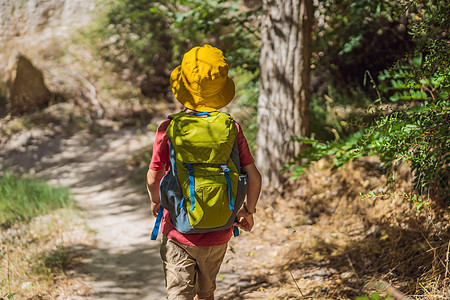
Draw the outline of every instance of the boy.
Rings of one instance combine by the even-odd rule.
[[[176,230],[168,211],[164,210],[161,225],[162,238],[161,249],[161,255],[165,275],[167,295],[168,299],[203,299],[214,300],[214,295],[216,278],[227,248],[227,244],[232,235],[233,227],[217,231],[193,234],[185,234]],[[188,114],[196,114],[200,117],[205,117],[202,113],[215,111],[226,106],[233,99],[235,91],[234,83],[228,76],[228,63],[221,50],[209,45],[205,45],[201,47],[195,47],[185,54],[181,65],[172,72],[170,80],[172,90],[177,100],[185,106],[184,112]],[[247,232],[253,228],[254,222],[253,215],[256,211],[256,205],[259,197],[261,186],[261,176],[255,165],[246,140],[239,125],[236,122],[237,132],[236,140],[241,168],[248,174],[247,200],[238,212],[236,225]],[[169,168],[169,139],[166,134],[166,130],[172,119],[167,119],[158,128],[153,149],[153,154],[147,175],[147,187],[151,203],[152,213],[156,216],[160,207],[160,183]]]

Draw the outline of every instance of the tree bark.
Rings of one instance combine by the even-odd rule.
[[[299,153],[301,144],[291,141],[291,136],[309,136],[309,85],[310,75],[311,29],[313,18],[312,0],[263,0],[263,14],[261,28],[261,37],[262,45],[260,61],[261,72],[258,105],[258,128],[256,158],[256,163],[262,174],[265,187],[278,188],[285,179],[280,173],[284,165],[297,154]]]

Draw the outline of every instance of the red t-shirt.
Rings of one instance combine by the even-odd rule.
[[[182,244],[193,246],[201,247],[216,246],[224,244],[228,242],[232,235],[233,227],[224,230],[206,233],[196,234],[184,234],[179,232],[175,229],[168,211],[165,209],[161,223],[161,231],[166,237]],[[149,168],[155,171],[161,170],[165,165],[167,171],[170,167],[169,156],[169,139],[165,132],[171,120],[169,119],[160,124],[157,130],[153,150],[152,159]],[[236,123],[238,131],[236,139],[239,151],[240,163],[242,167],[254,163],[254,159],[250,152],[247,142],[241,129],[240,125]]]

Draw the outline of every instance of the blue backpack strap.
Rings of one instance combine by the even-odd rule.
[[[197,116],[201,116],[205,115],[209,117],[211,116],[211,113],[207,112],[195,112],[197,113],[193,113],[190,115]]]
[[[164,208],[161,206],[160,206],[155,222],[155,224],[151,234],[151,240],[156,240],[156,238],[157,238],[160,226]]]
[[[233,235],[234,237],[238,237],[239,235],[239,227],[235,225],[234,226],[233,231]],[[236,222],[235,220],[236,224],[238,220],[237,221],[237,217],[236,218]]]
[[[189,181],[190,191],[190,195],[191,207],[190,211],[193,211],[195,207],[195,186],[194,171],[192,166],[190,163],[186,163],[186,165],[188,172]]]
[[[226,178],[228,187],[228,194],[230,210],[233,211],[234,211],[234,207],[233,196],[231,180],[230,175],[230,171],[226,164],[221,164],[222,169]]]

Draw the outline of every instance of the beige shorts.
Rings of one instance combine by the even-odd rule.
[[[209,247],[197,247],[184,245],[169,239],[163,235],[160,251],[165,275],[166,283],[167,299],[187,299],[192,300],[196,294],[201,298],[206,298],[212,295],[216,288],[216,278],[227,249],[227,244]]]

